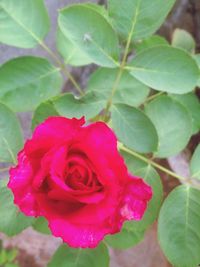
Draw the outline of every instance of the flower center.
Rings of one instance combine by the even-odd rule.
[[[99,181],[98,180],[97,176],[93,170],[88,159],[85,155],[81,154],[71,154],[69,157],[67,164],[67,169],[66,174],[65,183],[73,189],[78,190],[88,190],[93,189],[97,187],[101,187],[101,185]]]

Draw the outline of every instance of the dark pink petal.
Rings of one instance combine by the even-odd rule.
[[[147,207],[147,205],[149,201],[152,197],[152,192],[151,187],[146,184],[141,178],[131,177],[125,189],[123,199],[121,204],[120,213],[123,219],[126,220],[141,220]]]
[[[127,174],[127,169],[122,158],[117,149],[117,140],[115,135],[109,127],[105,123],[101,122],[97,122],[87,126],[82,128],[82,129],[77,136],[77,139],[75,147],[81,151],[83,151],[92,163],[95,170],[101,180],[101,183],[106,185],[116,183],[124,183],[124,178]]]
[[[69,172],[69,169],[67,164],[69,160],[67,156],[67,148],[65,147],[60,147],[53,153],[55,154],[51,156],[50,173],[50,177],[48,178],[49,184],[50,184],[52,189],[48,192],[48,195],[50,199],[59,200],[67,200],[71,199],[76,200],[82,203],[96,203],[103,199],[105,194],[104,193],[104,192],[100,190],[101,188],[100,186],[95,188],[90,188],[86,186],[82,189],[83,190],[77,189],[75,190],[68,185],[65,175]],[[83,166],[87,169],[87,162],[83,162],[85,160],[78,157],[72,156],[74,157],[70,157],[70,160],[74,160],[78,161],[79,165],[79,166]]]
[[[35,130],[33,134],[33,138],[31,139],[44,140],[48,141],[50,140],[53,142],[57,142],[58,140],[62,141],[64,140],[68,140],[74,136],[77,132],[79,129],[85,122],[84,118],[78,119],[74,118],[72,119],[68,119],[64,117],[50,117],[38,126]]]
[[[55,217],[62,218],[63,215],[67,220],[74,224],[80,223],[80,219],[83,225],[91,225],[89,224],[95,225],[101,222],[107,221],[110,226],[115,227],[110,222],[110,218],[115,216],[116,211],[119,205],[117,198],[119,192],[105,192],[102,200],[99,196],[99,201],[100,202],[96,203],[96,195],[92,196],[88,196],[88,199],[84,196],[86,199],[83,200],[81,195],[76,197],[81,199],[78,202],[74,196],[74,199],[69,195],[62,193],[62,195],[60,191],[54,191],[47,193],[51,195],[37,194],[37,200],[39,204],[42,211],[42,214],[46,217],[50,216],[50,218]]]
[[[62,218],[58,219],[49,219],[49,226],[51,230],[53,235],[57,237],[61,237],[69,246],[77,248],[95,248],[104,237],[106,234],[111,233],[111,229],[107,228],[103,225],[83,225],[81,222],[81,217],[80,219],[80,223],[78,224],[70,224],[65,218]]]
[[[10,179],[8,185],[8,186],[12,191],[14,195],[14,203],[20,207],[21,211],[23,211],[26,215],[31,216],[37,216],[41,215],[40,211],[37,204],[35,197],[32,191],[32,169],[28,160],[24,152],[25,151],[23,151],[19,153],[18,158],[18,166],[15,167],[10,169]]]
[[[53,200],[61,200],[65,201],[67,200],[71,200],[82,203],[97,203],[104,199],[105,195],[104,192],[89,192],[84,194],[80,192],[80,194],[79,196],[77,191],[76,195],[74,192],[67,192],[59,188],[60,189],[53,189],[48,192],[48,197]]]
[[[69,119],[62,117],[50,117],[38,126],[36,128],[31,139],[26,142],[24,149],[27,156],[32,160],[32,164],[34,163],[36,170],[38,166],[41,159],[46,152],[51,149],[56,145],[57,146],[60,144],[65,144],[69,141],[76,135],[80,128],[85,122],[84,118],[79,119],[73,118],[74,119]]]

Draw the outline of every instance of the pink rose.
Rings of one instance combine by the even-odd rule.
[[[18,155],[18,165],[10,170],[10,180],[8,186],[12,191],[14,195],[14,201],[19,207],[22,212],[29,216],[44,216],[49,222],[49,227],[54,235],[61,238],[72,247],[96,247],[106,234],[112,234],[120,231],[122,225],[125,220],[140,220],[145,212],[148,202],[152,196],[152,192],[150,187],[144,183],[142,179],[131,176],[128,172],[123,159],[118,152],[117,147],[117,140],[112,130],[108,128],[106,124],[102,122],[97,122],[84,127],[85,119],[69,119],[61,117],[50,117],[36,128],[31,139],[26,142],[24,148]]]

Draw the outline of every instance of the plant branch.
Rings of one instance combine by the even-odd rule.
[[[165,92],[160,92],[155,94],[154,94],[150,96],[145,100],[144,104],[158,97],[159,96],[163,95]]]
[[[123,72],[125,67],[128,55],[131,42],[133,33],[135,28],[136,23],[139,12],[138,8],[137,7],[136,11],[132,25],[131,29],[129,33],[127,41],[124,52],[121,63],[119,67],[119,70],[115,80],[114,84],[112,88],[110,97],[108,99],[105,110],[105,119],[107,115],[112,104],[112,101],[117,89],[119,83]]]
[[[191,180],[185,177],[181,176],[166,168],[157,163],[150,159],[149,159],[142,155],[134,151],[127,148],[121,143],[119,143],[119,148],[124,151],[132,155],[146,163],[164,172],[173,177],[183,181],[187,183],[188,183],[192,184]]]
[[[65,65],[66,64],[63,64],[59,58],[45,43],[41,41],[40,44],[45,51],[53,58],[56,63],[60,68],[63,72],[63,73],[72,83],[76,89],[80,94],[82,97],[84,94],[84,92],[83,91],[78,84]]]

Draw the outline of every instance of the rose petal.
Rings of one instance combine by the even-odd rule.
[[[124,221],[125,220],[141,220],[147,207],[147,204],[152,197],[152,192],[151,187],[146,184],[141,178],[135,177],[130,176],[130,180],[125,189],[123,198],[120,210],[120,213]]]
[[[54,145],[64,144],[68,141],[72,139],[79,129],[85,122],[84,118],[79,119],[73,118],[74,119],[69,119],[62,117],[50,117],[38,126],[36,128],[33,134],[32,139],[27,141],[24,148],[27,156],[32,158],[32,160],[36,159],[36,162],[40,160],[43,155],[50,149],[52,149]]]
[[[74,118],[72,119],[68,119],[64,117],[50,117],[38,126],[36,128],[33,134],[33,139],[42,140],[40,139],[47,140],[54,140],[58,141],[59,139],[64,140],[68,139],[70,136],[70,138],[76,134],[78,130],[85,122],[84,118],[78,119]]]
[[[74,225],[75,224],[70,224],[68,221],[63,218],[59,219],[49,219],[49,226],[54,236],[62,238],[64,242],[65,242],[72,247],[81,248],[95,248],[104,237],[106,234],[111,233],[111,229],[107,228],[103,225],[85,225],[81,224],[81,220],[80,219],[80,224]]]
[[[10,169],[10,179],[8,185],[8,186],[12,191],[14,195],[14,203],[20,207],[21,211],[23,211],[26,215],[31,216],[37,216],[41,215],[41,214],[31,187],[32,183],[32,169],[28,160],[23,150],[18,155],[18,166]]]
[[[127,173],[127,169],[122,158],[117,149],[117,140],[115,135],[109,127],[105,123],[101,122],[97,122],[82,128],[77,137],[77,143],[73,147],[85,152],[87,156],[92,163],[96,173],[97,173],[101,183],[106,185],[110,184],[120,183],[124,183],[125,177]]]
[[[115,214],[119,205],[117,197],[119,192],[111,192],[105,192],[103,200],[99,201],[98,203],[84,203],[79,201],[75,201],[72,196],[67,194],[63,195],[59,191],[59,196],[56,195],[57,200],[55,201],[53,197],[49,198],[48,194],[44,194],[40,193],[37,194],[37,200],[40,206],[43,215],[47,217],[49,216],[59,218],[63,216],[69,221],[74,224],[80,223],[80,219],[82,224],[86,225],[90,224],[95,225],[101,222],[107,221],[110,226],[116,228],[116,227],[110,219],[112,217],[116,217]],[[67,198],[64,201],[64,195]],[[117,220],[115,223],[118,224]],[[89,200],[92,202],[92,199]],[[81,195],[80,198],[81,200]],[[60,196],[60,201],[59,199]]]

